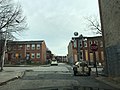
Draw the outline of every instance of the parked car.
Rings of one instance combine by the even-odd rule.
[[[90,76],[91,70],[91,68],[87,66],[89,65],[85,62],[81,61],[78,62],[77,61],[73,67],[74,74],[75,76],[78,75],[86,75]]]
[[[52,60],[51,62],[51,66],[56,65],[57,67],[58,63],[57,60]]]

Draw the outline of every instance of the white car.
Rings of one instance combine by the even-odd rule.
[[[58,64],[57,60],[52,60],[51,62],[51,66],[55,65],[59,65]]]

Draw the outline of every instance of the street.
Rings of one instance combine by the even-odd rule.
[[[118,90],[101,82],[95,79],[95,75],[92,74],[91,76],[74,76],[73,74],[72,67],[66,64],[60,63],[59,62],[58,66],[46,66],[40,67],[42,66],[34,67],[6,67],[5,69],[13,70],[13,69],[17,71],[26,71],[24,76],[20,79],[15,80],[8,83],[4,85],[0,86],[0,90]]]

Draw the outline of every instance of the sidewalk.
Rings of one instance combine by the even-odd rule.
[[[98,76],[100,77],[96,77],[96,79],[104,83],[116,88],[120,90],[120,77],[114,78],[110,77]]]
[[[11,65],[7,64],[3,66],[6,67],[39,67],[37,66],[45,67],[49,67],[50,65],[51,64],[41,65]]]
[[[14,71],[3,71],[1,72],[0,73],[0,86],[5,84],[10,81],[20,78],[24,75],[24,74],[23,70],[22,72]]]
[[[25,73],[26,70],[32,70],[34,67],[34,70],[38,70],[40,68],[44,67],[48,67],[51,65],[49,64],[47,65],[5,65],[4,69],[1,73],[0,71],[0,86],[5,84],[10,81],[17,79],[22,78]],[[39,67],[38,68],[38,66],[39,66]],[[15,69],[15,67],[16,67],[16,68]],[[14,68],[14,69],[13,70],[13,68]]]

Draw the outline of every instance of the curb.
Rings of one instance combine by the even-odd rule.
[[[21,72],[21,75],[18,76],[18,78],[22,78],[25,74],[25,71]]]
[[[6,65],[3,67],[34,67],[36,65]]]
[[[16,76],[10,79],[3,82],[0,82],[0,86],[4,85],[11,81],[22,78],[25,74],[25,71],[24,71],[20,73],[22,74],[17,76]]]
[[[4,85],[11,81],[15,80],[19,78],[20,77],[16,76],[6,81],[0,83],[0,86]]]

